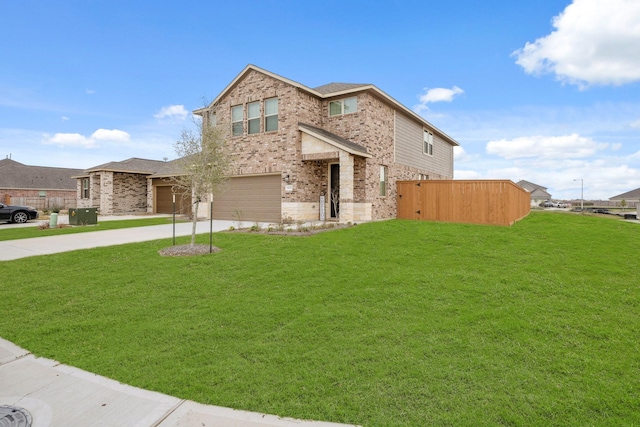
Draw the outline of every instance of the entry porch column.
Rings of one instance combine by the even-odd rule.
[[[340,174],[339,209],[339,221],[345,223],[354,221],[354,156],[343,150],[340,150],[339,155]]]

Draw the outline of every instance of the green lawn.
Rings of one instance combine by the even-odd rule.
[[[0,224],[0,241],[10,240],[66,234],[70,234],[126,228],[155,225],[159,225],[172,223],[172,218],[166,217],[157,217],[153,218],[146,218],[126,220],[117,220],[101,221],[98,218],[98,224],[83,226],[67,226],[60,228],[40,228],[39,223],[43,221],[32,221],[32,227],[12,227],[8,224]],[[48,223],[48,221],[43,222]]]
[[[300,418],[378,426],[473,425],[545,426],[599,426],[640,425],[640,224],[585,215],[534,212],[511,228],[392,220],[367,224],[308,237],[270,236],[245,233],[216,233],[213,243],[223,249],[220,253],[189,258],[163,258],[156,251],[171,244],[172,239],[3,262],[0,301],[5,301],[0,318],[0,336],[40,355],[137,386],[204,403]]]

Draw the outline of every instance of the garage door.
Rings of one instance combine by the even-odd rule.
[[[214,197],[213,210],[213,219],[271,222],[281,223],[281,174],[244,177],[238,177],[230,178],[224,185],[224,192]]]
[[[156,204],[155,209],[155,213],[164,213],[169,214],[173,213],[173,207],[172,186],[156,186],[155,189]],[[182,215],[191,215],[191,197],[181,197],[180,195],[176,195],[176,213]]]

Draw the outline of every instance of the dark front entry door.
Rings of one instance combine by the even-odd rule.
[[[340,181],[340,168],[339,164],[330,164],[330,193],[329,197],[331,209],[330,210],[330,218],[338,218],[339,210],[339,203]]]

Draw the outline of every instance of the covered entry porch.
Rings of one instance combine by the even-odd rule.
[[[371,208],[371,203],[367,203],[365,187],[366,181],[366,159],[372,157],[364,147],[322,129],[307,124],[299,123],[299,129],[301,133],[301,148],[303,164],[315,164],[321,190],[321,201],[324,200],[324,206],[321,206],[320,220],[337,220],[341,222],[368,221],[372,219]]]

